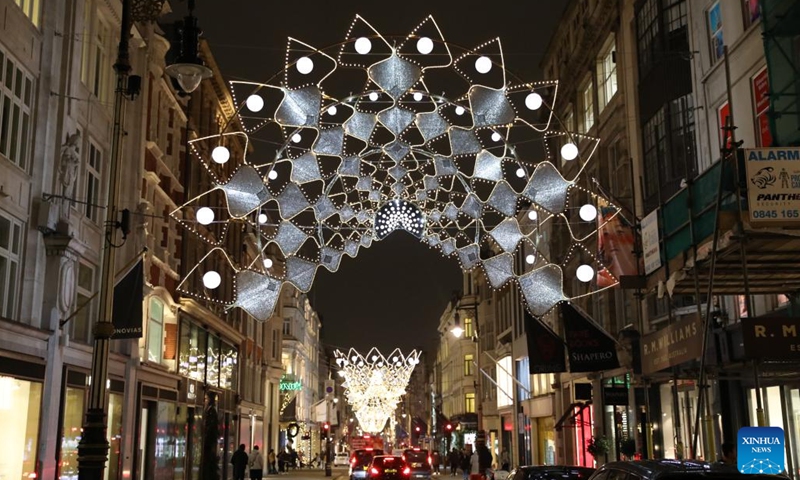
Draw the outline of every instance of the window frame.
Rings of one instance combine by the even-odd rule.
[[[22,170],[28,172],[30,167],[31,139],[33,134],[32,115],[36,83],[34,78],[15,57],[0,47],[0,104],[0,155]]]
[[[476,413],[476,394],[473,392],[469,392],[464,394],[464,413]]]
[[[151,296],[148,300],[147,339],[146,344],[147,361],[158,364],[162,364],[164,355],[164,311],[166,304],[162,299],[156,296]],[[153,333],[157,330],[158,335],[157,337],[158,341],[157,358],[153,358],[153,346],[151,342],[154,340]],[[153,317],[154,304],[160,305],[160,318]]]
[[[18,307],[18,299],[21,291],[20,286],[23,241],[24,231],[24,224],[13,216],[0,210],[0,219],[8,222],[8,243],[0,246],[0,257],[5,263],[0,272],[0,317],[15,320],[16,311]]]
[[[14,2],[22,11],[25,15],[32,23],[37,29],[40,27],[41,7],[42,2],[39,0],[14,0]]]
[[[84,5],[84,16],[83,43],[81,63],[81,82],[90,94],[103,103],[110,101],[113,64],[111,53],[113,49],[114,38],[114,23],[108,20],[108,15],[100,11],[100,7],[95,1],[85,0]]]
[[[475,359],[473,353],[469,353],[464,355],[464,376],[472,376],[474,372],[472,363]]]
[[[93,339],[92,331],[95,315],[96,303],[92,297],[97,292],[97,267],[87,262],[76,262],[75,281],[75,289],[73,311],[74,313],[79,307],[81,310],[75,314],[71,320],[70,337],[82,343],[90,344]],[[90,274],[88,284],[83,284],[81,280],[82,276],[82,268]]]
[[[598,110],[601,114],[614,97],[619,89],[617,73],[616,50],[616,36],[613,32],[601,51],[597,61],[598,83]]]
[[[724,58],[724,22],[722,18],[721,2],[717,0],[710,5],[705,14],[706,22],[706,27],[708,31],[708,42],[710,55],[711,65],[714,65]],[[716,15],[718,25],[713,25],[714,15]]]
[[[90,138],[87,145],[88,152],[84,157],[83,191],[85,204],[84,215],[94,223],[99,225],[102,219],[100,212],[102,208],[99,204],[102,193],[102,187],[103,161],[104,153],[96,143]]]
[[[464,338],[472,338],[474,334],[474,323],[472,318],[470,317],[465,317],[464,322]]]
[[[579,133],[588,134],[596,122],[594,107],[594,81],[590,74],[588,79],[584,80],[580,89],[580,112]]]
[[[742,9],[744,25],[745,30],[747,30],[761,20],[760,2],[757,0],[742,0]],[[756,14],[753,14],[752,9],[753,4],[756,9]]]

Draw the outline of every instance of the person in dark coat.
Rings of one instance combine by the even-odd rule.
[[[231,463],[233,466],[233,480],[245,480],[246,468],[248,464],[249,457],[245,450],[246,446],[242,443],[237,450],[233,454],[231,458]]]

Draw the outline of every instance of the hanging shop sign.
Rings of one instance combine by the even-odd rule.
[[[526,310],[525,315],[526,333],[529,356],[529,374],[556,373],[567,372],[565,352],[565,346],[563,340],[548,327],[532,316]]]
[[[114,287],[113,295],[112,322],[114,327],[113,340],[142,338],[143,333],[142,319],[143,315],[144,260],[140,258]]]
[[[643,336],[641,341],[642,347],[642,374],[650,374],[674,366],[693,359],[698,359],[702,353],[702,320],[696,315],[689,315],[659,331]]]
[[[645,274],[649,275],[661,267],[661,258],[659,233],[658,216],[659,210],[657,209],[645,216],[641,223],[641,231]]]
[[[605,406],[627,406],[629,402],[629,393],[628,388],[622,387],[611,387],[605,386],[603,389],[603,401]]]
[[[747,178],[748,200],[750,223],[754,226],[770,226],[793,225],[800,223],[800,147],[787,147],[785,148],[768,148],[744,149]]]
[[[570,372],[591,372],[618,369],[620,365],[617,354],[617,342],[602,328],[572,305],[568,303],[562,303],[561,308],[564,324],[567,348],[569,356]]]
[[[800,317],[762,317],[760,318],[745,318],[741,320],[742,324],[743,340],[745,355],[750,358],[765,359],[800,359]]]
[[[297,391],[302,390],[302,382],[291,377],[284,376],[280,381],[279,388],[282,391]]]

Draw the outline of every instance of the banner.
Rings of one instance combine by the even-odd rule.
[[[642,219],[641,225],[642,245],[644,261],[644,271],[647,276],[661,267],[660,240],[658,218],[659,209],[656,209]]]
[[[527,342],[529,361],[529,368],[530,374],[553,373],[567,372],[565,354],[565,346],[563,340],[554,332],[548,327],[532,316],[526,310],[525,315],[525,323]]]
[[[800,317],[762,317],[760,318],[741,318],[744,350],[746,357],[760,359],[791,360],[800,359],[800,338],[798,334],[800,330]]]
[[[143,303],[144,269],[143,257],[140,258],[115,286],[113,294],[112,322],[114,326],[114,333],[111,339],[128,339],[143,338]]]
[[[641,340],[642,350],[642,374],[650,374],[698,358],[702,355],[702,320],[694,313],[656,332],[643,336]]]
[[[800,221],[800,147],[787,147],[785,148],[768,148],[744,149],[747,178],[749,221],[752,226],[796,226]]]
[[[561,310],[565,326],[566,344],[569,355],[570,372],[591,372],[609,370],[620,367],[616,346],[617,342],[602,328],[572,305],[567,303],[561,303]]]
[[[598,199],[598,256],[601,262],[606,268],[597,273],[597,287],[601,288],[614,285],[623,276],[638,276],[637,261],[634,251],[635,247],[635,237],[633,228],[621,214],[615,214],[618,209],[612,208],[604,199]]]

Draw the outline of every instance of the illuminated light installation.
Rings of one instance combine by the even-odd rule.
[[[413,369],[419,362],[419,352],[413,351],[405,357],[397,348],[389,355],[385,357],[374,347],[365,357],[352,348],[346,355],[338,350],[334,352],[337,364],[344,379],[345,396],[352,407],[363,431],[371,433],[381,432],[397,406],[406,389]]]
[[[385,37],[357,15],[342,43],[321,50],[294,39],[288,39],[284,72],[266,83],[230,82],[238,115],[229,119],[222,134],[191,141],[190,153],[201,161],[212,180],[212,188],[177,208],[171,215],[183,226],[206,241],[210,249],[179,283],[180,293],[231,308],[241,308],[261,322],[270,319],[284,285],[308,292],[320,267],[334,273],[345,256],[351,257],[397,230],[406,231],[446,257],[456,258],[464,270],[481,269],[492,289],[514,285],[532,315],[542,317],[559,303],[600,291],[595,275],[606,269],[592,254],[599,229],[615,215],[594,219],[598,197],[578,182],[599,140],[559,129],[553,111],[558,82],[522,83],[507,71],[499,38],[466,51],[447,42],[432,17],[427,17],[406,37]],[[466,81],[462,90],[444,93],[427,88],[446,70],[453,70]],[[224,237],[236,228],[250,244],[252,254],[239,264],[241,246],[228,253]],[[363,75],[363,85],[343,86],[334,79],[348,68]],[[201,292],[192,290],[189,285],[205,285]],[[224,199],[226,207],[209,209]],[[238,142],[243,149],[229,149]],[[253,150],[252,140],[261,141]]]

